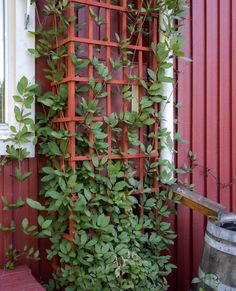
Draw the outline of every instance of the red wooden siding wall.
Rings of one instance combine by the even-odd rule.
[[[182,132],[184,139],[190,140],[189,144],[179,146],[179,153],[177,157],[178,166],[188,162],[187,154],[190,149],[197,155],[197,164],[189,178],[195,185],[196,190],[206,196],[225,205],[230,211],[236,211],[236,122],[236,115],[233,110],[236,106],[236,0],[192,0],[184,27],[184,34],[186,38],[185,51],[187,56],[191,56],[194,62],[190,63],[183,61],[178,61],[178,69],[181,73],[178,78],[177,99],[184,105],[178,112],[178,131]],[[179,206],[179,213],[174,223],[176,227],[178,235],[173,251],[174,260],[178,267],[172,277],[171,289],[175,291],[187,291],[190,287],[192,277],[196,275],[202,251],[205,222],[205,218],[201,215],[191,211],[183,206]],[[24,170],[32,170],[33,174],[29,181],[23,183],[20,189],[18,184],[12,181],[10,176],[15,164],[9,164],[0,174],[0,194],[4,193],[10,201],[16,201],[17,196],[36,198],[38,177],[37,172],[37,159],[32,159],[24,162]],[[32,225],[37,215],[26,207],[13,213],[0,210],[0,223],[6,225],[14,218],[19,226],[24,216],[30,216]],[[48,262],[44,260],[40,263],[30,263],[35,273],[47,275]],[[29,241],[29,237],[16,232],[13,236],[13,240],[17,247],[21,247]],[[9,240],[11,235],[5,236],[0,232],[0,263],[2,263],[4,255],[4,249]],[[41,70],[44,65],[40,63],[37,67],[37,79],[42,80]],[[38,242],[34,241],[34,246],[37,247]],[[40,243],[40,249],[45,248]]]
[[[6,227],[10,225],[11,221],[16,221],[16,231],[12,233],[8,232],[0,232],[0,268],[3,267],[5,260],[5,250],[9,244],[13,244],[14,248],[21,250],[23,250],[24,246],[27,245],[32,247],[37,250],[39,246],[37,240],[33,238],[22,233],[21,223],[24,218],[27,217],[31,224],[36,224],[36,218],[37,212],[28,207],[24,207],[20,209],[13,211],[6,211],[2,210],[2,201],[0,198],[0,223]],[[7,199],[9,203],[15,203],[19,195],[24,201],[28,197],[32,199],[37,199],[37,159],[29,159],[24,161],[22,165],[22,171],[26,172],[28,171],[32,172],[32,176],[27,180],[21,183],[16,182],[11,176],[15,171],[16,163],[10,163],[3,168],[0,173],[0,196],[4,195]],[[39,275],[39,265],[37,262],[31,261],[29,265],[35,275]],[[19,263],[25,263],[25,259],[20,259]]]
[[[178,113],[179,124],[178,129],[190,143],[186,145],[180,145],[177,160],[179,166],[188,161],[187,154],[190,149],[197,155],[197,164],[189,178],[195,185],[195,189],[203,195],[226,206],[231,211],[236,211],[236,116],[235,112],[236,104],[236,2],[232,0],[192,0],[187,18],[184,24],[184,34],[186,38],[185,53],[193,59],[193,63],[187,63],[179,60],[178,67],[179,71],[177,97],[179,102],[183,104]],[[176,284],[174,290],[184,291],[189,289],[192,276],[196,276],[202,250],[205,221],[203,216],[180,205],[176,224],[178,236],[176,247],[176,263],[178,267],[176,274]]]

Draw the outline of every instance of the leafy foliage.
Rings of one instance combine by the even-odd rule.
[[[6,146],[7,157],[6,158],[6,163],[10,161],[15,161],[15,171],[12,177],[17,183],[21,183],[26,180],[31,176],[31,172],[23,172],[22,167],[22,161],[28,157],[28,152],[25,146],[28,142],[33,142],[34,138],[35,125],[33,119],[32,120],[30,110],[34,101],[34,97],[39,91],[38,85],[34,84],[29,84],[27,79],[24,75],[18,82],[17,87],[18,94],[13,97],[15,104],[14,110],[17,127],[13,126],[10,127],[11,133],[10,137],[6,140],[10,144]],[[26,245],[22,251],[14,248],[13,244],[9,244],[5,252],[6,260],[4,267],[8,269],[13,269],[21,256],[23,256],[27,259],[39,260],[39,251],[32,248]],[[25,206],[25,203],[20,195],[15,203],[9,203],[5,195],[1,195],[2,202],[4,211],[9,211],[16,210]],[[0,231],[5,232],[14,232],[16,229],[16,224],[14,220],[7,226],[0,225]],[[28,228],[27,234],[37,229],[36,225],[35,227]],[[23,224],[23,232],[25,232],[24,226],[26,226],[26,217]]]
[[[166,174],[157,172],[160,162],[154,158],[145,158],[144,180],[140,181],[134,170],[134,163],[123,160],[108,160],[107,126],[116,134],[120,134],[124,125],[127,126],[129,143],[133,146],[128,149],[130,154],[137,153],[136,147],[140,147],[144,154],[153,155],[157,153],[150,139],[166,140],[167,145],[173,150],[173,142],[165,130],[154,131],[153,124],[157,123],[161,115],[152,108],[164,100],[162,89],[162,82],[174,82],[171,78],[165,76],[165,70],[171,66],[169,59],[174,56],[182,56],[181,48],[183,44],[178,25],[169,25],[174,19],[181,19],[186,6],[184,1],[158,1],[156,8],[147,5],[141,9],[145,16],[137,16],[137,23],[130,27],[131,35],[137,35],[140,29],[139,22],[151,17],[153,12],[164,12],[168,9],[172,12],[166,16],[168,21],[163,32],[171,41],[167,43],[152,43],[151,47],[157,63],[158,71],[147,68],[148,79],[139,79],[134,73],[129,73],[129,80],[138,80],[142,85],[146,93],[141,98],[138,110],[122,112],[104,116],[99,98],[107,98],[106,84],[113,78],[106,64],[97,57],[87,60],[74,53],[71,57],[76,71],[92,67],[100,80],[96,81],[94,76],[90,76],[88,83],[76,86],[76,95],[81,96],[75,112],[85,120],[78,124],[82,128],[75,133],[76,154],[89,157],[92,161],[79,161],[73,170],[68,159],[68,141],[71,135],[67,129],[55,129],[51,120],[66,111],[67,88],[59,84],[55,94],[49,92],[37,99],[46,109],[39,116],[40,127],[38,134],[40,153],[49,157],[47,164],[42,170],[43,176],[41,180],[40,193],[46,200],[44,205],[28,200],[27,203],[39,210],[46,210],[47,214],[45,220],[46,234],[41,221],[41,235],[50,237],[52,245],[48,252],[48,259],[52,260],[56,255],[61,265],[47,286],[48,290],[56,290],[62,288],[69,290],[167,290],[168,286],[166,278],[175,266],[170,263],[170,257],[166,251],[176,236],[165,218],[174,213],[167,203],[168,199],[178,202],[173,194],[157,191],[153,195],[149,193],[155,183],[153,177],[173,183],[174,179]],[[120,68],[133,68],[133,52],[129,49],[131,38],[122,39],[116,32],[116,38],[120,52],[120,59],[110,59],[111,67],[116,70]],[[123,85],[121,94],[126,102],[133,102],[132,86]],[[53,69],[47,69],[48,75],[52,76],[52,81],[56,83],[60,74],[61,60],[59,66],[55,63]],[[62,27],[57,31],[67,31],[67,25],[61,11],[50,10],[61,21]],[[63,234],[69,232],[69,221],[73,221],[74,229],[73,246]],[[89,12],[95,23],[100,26],[105,21],[91,8]],[[147,142],[142,142],[138,134],[139,129],[149,127]],[[37,49],[51,60],[54,50],[43,53],[43,46]],[[112,148],[112,153],[123,155],[122,148]],[[104,121],[94,121],[93,116],[101,116]],[[140,217],[138,210],[141,206],[144,212]],[[86,94],[92,94],[93,99],[85,98]],[[112,142],[119,143],[114,136]],[[93,143],[89,137],[92,133]],[[55,101],[62,106],[54,105]],[[137,197],[134,193],[141,193]]]
[[[169,59],[174,56],[183,57],[181,49],[183,42],[179,30],[179,25],[170,25],[173,20],[181,20],[186,7],[185,1],[165,0],[157,1],[155,8],[147,0],[141,10],[141,15],[137,13],[129,3],[130,15],[137,21],[128,27],[132,36],[123,39],[115,32],[121,59],[116,60],[110,59],[110,65],[115,70],[122,68],[129,70],[128,81],[138,81],[144,89],[137,110],[115,112],[104,116],[100,100],[107,97],[107,83],[113,79],[110,67],[97,57],[90,59],[81,58],[77,52],[81,51],[80,44],[75,45],[75,53],[69,54],[67,44],[54,48],[53,44],[58,42],[58,37],[67,37],[69,25],[74,25],[75,30],[80,28],[78,24],[73,24],[75,17],[67,17],[68,1],[53,1],[47,0],[43,10],[46,15],[54,17],[58,25],[46,31],[43,27],[39,27],[36,33],[39,39],[36,49],[29,49],[30,54],[47,59],[47,66],[44,70],[46,78],[52,82],[55,89],[40,95],[36,86],[30,87],[26,78],[22,78],[18,86],[19,95],[13,98],[23,107],[15,106],[16,119],[24,126],[19,130],[12,128],[13,133],[10,139],[16,146],[9,147],[8,152],[13,160],[22,161],[28,154],[20,145],[28,141],[32,134],[31,128],[36,128],[36,139],[39,144],[39,153],[47,157],[47,164],[41,169],[40,194],[44,199],[44,204],[29,198],[25,201],[31,207],[43,213],[38,216],[38,225],[31,225],[27,217],[21,222],[24,234],[49,238],[52,246],[47,251],[48,261],[56,257],[61,265],[48,284],[47,290],[135,290],[167,290],[168,286],[167,277],[175,266],[170,261],[168,246],[172,244],[176,236],[166,219],[174,212],[169,206],[168,200],[179,202],[177,197],[163,191],[151,191],[159,180],[164,180],[171,184],[175,181],[171,175],[159,172],[160,162],[157,158],[158,153],[153,141],[165,139],[168,147],[173,151],[173,143],[167,131],[154,126],[162,115],[154,109],[165,99],[162,90],[162,82],[174,82],[171,78],[165,76],[165,69],[171,66]],[[133,71],[134,66],[134,53],[130,48],[132,38],[140,33],[151,35],[143,28],[139,26],[140,22],[151,21],[153,12],[164,13],[167,9],[172,12],[166,15],[167,19],[163,33],[172,41],[165,43],[152,43],[151,48],[156,60],[158,71],[147,67],[147,78],[140,79]],[[54,119],[66,116],[69,87],[61,82],[67,74],[68,68],[62,59],[69,58],[73,65],[76,74],[85,69],[95,70],[94,76],[90,76],[88,83],[80,84],[74,89],[80,100],[75,109],[78,119],[78,130],[73,134],[67,125],[59,126]],[[138,179],[135,169],[135,163],[122,158],[121,140],[115,137],[123,132],[123,127],[127,128],[127,134],[129,143],[128,154],[136,154],[139,147],[141,153],[148,156],[144,159],[143,180]],[[35,127],[23,110],[30,107],[34,93],[43,109],[38,115],[38,123]],[[83,161],[79,161],[73,168],[70,162],[69,144],[74,137],[76,143],[76,154],[87,158]],[[132,85],[123,85],[120,92],[124,102],[136,102]],[[96,25],[103,25],[105,21],[90,8],[89,12]],[[26,180],[31,173],[22,173],[19,166],[14,177],[19,181]],[[109,142],[118,145],[111,150],[113,154],[119,154],[121,159],[108,159]],[[72,243],[67,239],[72,223],[74,229]],[[11,248],[9,254],[13,263],[18,254]],[[141,139],[138,133],[140,129],[146,129],[145,141]],[[107,132],[108,127],[114,135],[110,142]],[[10,205],[4,199],[5,207],[14,208],[14,204]],[[75,3],[76,10],[82,8],[80,4]],[[173,165],[168,165],[166,160],[161,162],[173,169]],[[20,199],[15,205],[21,207],[22,203]],[[93,116],[99,117],[98,121],[94,121]],[[28,257],[34,252],[30,249]],[[94,98],[85,98],[89,94]],[[144,210],[140,216],[140,209]],[[38,258],[38,252],[34,257]]]

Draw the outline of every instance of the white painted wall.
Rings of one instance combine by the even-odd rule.
[[[167,98],[161,102],[161,108],[160,108],[162,117],[160,125],[162,129],[167,129],[173,142],[174,136],[174,109],[173,90],[174,88],[172,83],[167,83],[163,82],[162,86],[163,90],[163,94]],[[172,164],[173,162],[173,149],[168,148],[165,142],[165,140],[164,139],[161,145],[162,147],[160,154],[160,158],[161,160],[165,160]],[[166,21],[166,17],[164,14],[160,14],[159,21],[159,38],[160,42],[166,42],[170,41],[163,35],[162,31],[164,28],[164,22]],[[165,70],[165,76],[172,77],[173,79],[173,67],[166,69]],[[171,173],[171,174],[173,178],[173,171],[167,166],[161,166],[161,172],[166,171],[167,173]],[[173,60],[172,58],[168,58],[168,62],[173,64]],[[167,181],[163,181],[161,182],[165,182]]]
[[[5,148],[7,143],[3,141],[10,135],[9,127],[12,125],[19,127],[14,117],[14,107],[15,105],[12,96],[17,93],[16,87],[17,83],[22,76],[26,76],[32,85],[35,81],[35,58],[28,52],[28,48],[35,48],[35,37],[28,31],[35,31],[35,5],[30,5],[30,17],[27,31],[25,28],[25,20],[27,9],[27,0],[5,0],[5,11],[6,19],[5,28],[6,26],[5,35],[5,62],[6,66],[5,75],[5,108],[6,112],[5,117],[5,123],[0,125],[0,155],[6,155]],[[25,145],[30,153],[29,157],[33,157],[35,154],[34,145],[31,143]],[[31,112],[31,118],[34,119],[35,115],[34,103]]]

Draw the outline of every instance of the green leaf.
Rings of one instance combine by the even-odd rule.
[[[22,174],[20,171],[20,169],[16,167],[15,170],[15,175],[13,177],[17,180],[22,182],[23,181],[30,177],[32,174],[31,172],[26,172]]]
[[[89,190],[85,188],[84,190],[84,194],[87,200],[90,201],[92,197],[91,191],[89,191]]]
[[[117,182],[113,188],[114,191],[120,191],[124,189],[127,185],[128,184],[124,181],[120,181],[118,182]]]
[[[101,165],[105,165],[106,164],[108,160],[108,156],[103,156],[100,162]]]
[[[89,88],[88,84],[84,84],[84,85],[79,86],[76,88],[76,92],[78,93],[82,93],[90,91],[89,90]]]
[[[19,93],[19,94],[23,95],[25,92],[28,85],[28,81],[26,77],[24,75],[19,81],[17,85],[17,90]]]
[[[76,68],[76,69],[80,69],[84,68],[88,66],[90,62],[88,59],[85,59],[77,58],[75,54],[74,54],[70,57],[72,58],[72,62],[75,64]]]
[[[156,81],[156,74],[155,74],[153,70],[152,72],[152,70],[148,68],[147,70],[148,72],[149,77],[154,81]]]
[[[19,122],[21,122],[23,118],[22,116],[22,112],[20,108],[16,106],[14,108],[14,112],[16,120]]]
[[[104,133],[100,131],[95,131],[94,134],[96,139],[103,139],[107,137],[107,134]]]
[[[39,58],[41,56],[39,52],[35,49],[30,49],[32,48],[28,49],[29,53],[33,55],[34,55],[35,58]]]
[[[39,259],[39,250],[35,251],[34,255],[34,259]]]
[[[27,198],[26,201],[28,205],[32,208],[39,210],[45,210],[45,207],[41,205],[38,201],[33,200],[29,198]]]
[[[85,245],[86,241],[87,243],[88,238],[87,234],[85,233],[87,232],[83,232],[81,236],[81,244],[84,245]]]
[[[13,98],[15,102],[19,102],[19,103],[23,101],[23,98],[19,97],[21,96],[15,95],[14,94]]]
[[[175,169],[176,173],[179,174],[186,174],[187,172],[187,171],[180,168],[179,169]]]
[[[142,122],[146,125],[151,125],[155,123],[155,119],[150,118],[145,120]]]
[[[77,176],[76,174],[72,175],[71,175],[69,179],[67,184],[70,188],[74,188],[76,186]]]
[[[156,199],[154,198],[150,198],[146,200],[148,201],[145,202],[145,208],[149,208],[148,209],[155,207],[156,203]]]
[[[63,7],[66,7],[68,4],[68,0],[63,0],[62,3]]]
[[[162,83],[163,82],[168,83],[172,83],[173,82],[173,78],[172,77],[164,76],[161,78]]]
[[[93,156],[92,158],[92,162],[94,166],[94,167],[98,167],[99,165],[99,160],[97,156]]]
[[[54,169],[51,167],[44,167],[40,170],[44,173],[49,174],[53,174],[54,173]]]
[[[201,283],[201,282],[200,278],[199,278],[196,277],[192,279],[192,283],[194,284]]]
[[[23,174],[22,174],[21,178],[23,182],[25,180],[32,175],[32,172],[27,172]]]
[[[19,196],[17,199],[16,203],[8,203],[8,202],[5,196],[3,194],[2,197],[1,197],[3,205],[4,205],[3,210],[7,211],[10,210],[20,208],[22,208],[25,204],[21,197]]]
[[[86,125],[90,125],[92,121],[93,117],[93,115],[92,114],[88,114],[86,117],[85,123]]]
[[[10,126],[10,130],[14,133],[17,133],[17,130],[15,126]]]
[[[49,190],[45,192],[45,197],[50,197],[54,199],[58,199],[60,197],[60,193],[55,190]]]
[[[98,216],[97,223],[98,226],[104,227],[108,226],[108,225],[110,221],[110,217],[108,216],[104,216],[106,215],[102,214]]]
[[[24,218],[22,221],[22,225],[23,229],[27,228],[29,224],[29,222],[27,218]]]
[[[101,122],[97,122],[92,124],[92,129],[94,130],[98,130],[96,129],[102,128],[100,127],[104,124]]]
[[[49,141],[48,146],[53,155],[59,155],[60,157],[61,153],[60,150],[58,146],[55,142],[50,142]]]
[[[140,80],[140,82],[145,89],[148,90],[148,87],[145,81],[144,80]]]
[[[121,41],[120,36],[116,33],[115,32],[115,37],[118,43]]]
[[[92,17],[95,18],[97,16],[91,7],[90,9],[89,7],[89,12]]]
[[[95,81],[93,77],[91,76],[89,79],[89,84],[91,88],[94,88],[95,86]]]
[[[51,224],[52,222],[52,220],[46,220],[42,223],[41,227],[44,229],[48,228]]]

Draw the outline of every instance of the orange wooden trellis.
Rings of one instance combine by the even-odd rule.
[[[133,14],[137,16],[141,14],[142,0],[131,2],[127,0],[118,1],[106,0],[102,1],[88,0],[70,0],[68,10],[68,19],[76,15],[76,20],[70,23],[68,29],[68,34],[61,38],[55,46],[55,48],[63,45],[68,47],[68,53],[65,62],[67,68],[64,78],[58,83],[52,83],[53,89],[60,84],[67,84],[68,88],[67,110],[59,117],[51,121],[60,127],[66,127],[72,135],[69,139],[69,163],[72,169],[76,169],[81,161],[90,161],[94,153],[94,137],[92,129],[88,132],[88,138],[90,146],[82,153],[77,151],[77,146],[79,142],[76,138],[76,134],[81,131],[81,124],[86,123],[86,116],[80,115],[76,113],[76,109],[82,101],[80,94],[77,93],[81,85],[85,85],[89,82],[90,77],[94,77],[95,83],[102,81],[95,71],[93,66],[90,62],[87,68],[76,71],[75,66],[72,60],[73,55],[79,58],[91,60],[95,57],[107,67],[112,78],[105,83],[106,97],[99,101],[102,111],[98,114],[92,114],[91,123],[99,121],[104,123],[107,135],[106,140],[108,146],[105,153],[98,153],[98,158],[102,159],[105,154],[109,160],[117,160],[134,161],[136,169],[136,175],[142,183],[145,175],[145,159],[151,159],[156,162],[158,155],[158,143],[157,136],[151,139],[147,137],[147,133],[150,128],[155,134],[159,130],[157,120],[154,125],[142,127],[138,129],[138,133],[140,142],[145,144],[148,139],[153,145],[154,153],[149,153],[143,152],[140,145],[136,147],[137,153],[130,152],[130,145],[128,137],[128,126],[124,121],[122,124],[122,131],[117,139],[123,153],[119,153],[114,143],[114,136],[111,127],[104,122],[104,117],[108,117],[114,112],[129,112],[133,110],[140,111],[140,102],[145,91],[139,80],[143,79],[148,83],[147,67],[155,71],[157,70],[156,58],[151,48],[151,42],[157,43],[158,34],[158,14],[152,14],[152,19],[146,19],[138,21],[139,29],[139,33],[135,36],[131,36],[128,27],[132,21]],[[129,38],[129,44],[126,48],[133,52],[131,58],[134,64],[133,69],[123,66],[116,71],[112,68],[111,59],[120,57],[120,44],[116,38],[115,33],[119,34],[121,39],[125,39]],[[127,85],[131,86],[133,93],[137,95],[137,105],[134,104],[130,101],[122,98],[121,88]],[[64,236],[68,240],[73,241],[74,235],[74,221],[70,219],[69,226],[69,233]],[[156,173],[153,173],[153,184],[150,190],[150,195],[158,190],[158,185]],[[91,9],[104,20],[104,24],[98,26],[91,13]],[[82,93],[83,98],[90,101],[94,100],[93,92],[91,89],[86,93]],[[139,78],[133,79],[129,76],[132,70]],[[155,102],[153,108],[157,117],[158,106]],[[152,32],[143,36],[142,29],[145,29]],[[145,214],[142,205],[139,210],[140,215]],[[80,29],[77,28],[82,20],[84,23]],[[82,53],[77,47],[82,47]],[[135,193],[138,198],[139,193]],[[154,209],[156,217],[157,212]]]

